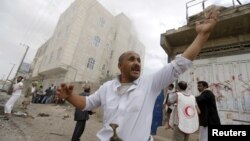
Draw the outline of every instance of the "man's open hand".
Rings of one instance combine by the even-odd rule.
[[[203,34],[209,33],[213,30],[218,20],[218,17],[220,13],[221,8],[216,6],[207,13],[205,13],[205,19],[196,22],[196,32],[199,33],[205,33]]]
[[[72,95],[74,86],[72,85],[67,86],[67,85],[63,83],[62,85],[61,83],[61,87],[57,89],[56,95],[57,94],[59,98],[60,99],[66,99]]]

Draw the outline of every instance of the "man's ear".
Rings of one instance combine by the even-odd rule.
[[[118,67],[120,70],[121,66],[121,63],[118,63]]]

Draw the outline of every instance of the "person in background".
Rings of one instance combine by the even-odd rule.
[[[46,104],[51,100],[49,99],[53,96],[53,92],[54,86],[52,83],[51,86],[48,87],[45,91],[45,95],[42,100],[41,102],[42,104]]]
[[[45,92],[43,90],[43,85],[40,85],[40,86],[37,91],[36,93],[35,102],[36,103],[41,103],[42,100],[45,94]]]
[[[174,130],[173,137],[173,141],[188,141],[189,137],[190,134],[193,133],[198,130],[199,126],[199,122],[198,115],[200,112],[200,111],[196,102],[196,100],[194,96],[189,93],[186,92],[187,87],[187,83],[184,81],[179,81],[177,85],[177,91],[173,97],[170,101],[171,104],[175,104],[176,107],[174,107],[173,111],[171,114],[170,121],[172,121],[171,126],[173,126]]]
[[[89,115],[91,115],[94,113],[91,111],[83,111],[80,109],[76,108],[75,111],[74,115],[74,119],[76,122],[75,128],[73,134],[71,141],[80,141],[80,137],[81,137],[83,133],[85,128],[86,122],[89,118]],[[81,93],[80,96],[89,96],[90,94],[90,90],[91,90],[89,85],[85,84],[87,85],[84,85],[83,90],[84,88],[84,92]]]
[[[207,141],[208,139],[208,126],[211,125],[219,125],[221,124],[219,116],[217,109],[215,97],[212,91],[208,89],[208,83],[205,81],[199,81],[197,84],[198,90],[200,93],[200,95],[196,97],[196,100],[198,105],[201,112],[201,114],[199,114],[199,122],[200,126],[199,133],[199,141]]]
[[[9,120],[10,119],[12,115],[11,114],[13,107],[16,102],[20,97],[22,92],[23,86],[23,78],[22,76],[18,76],[16,82],[13,86],[13,89],[12,94],[10,98],[6,103],[4,109],[5,115],[4,119],[7,120]]]
[[[165,120],[164,118],[164,123],[166,123],[166,129],[169,129],[170,128],[169,123],[170,114],[171,114],[173,107],[173,105],[168,105],[169,99],[173,99],[172,98],[175,93],[174,86],[174,84],[170,84],[168,87],[167,94],[165,99],[163,103],[164,107],[164,114]]]

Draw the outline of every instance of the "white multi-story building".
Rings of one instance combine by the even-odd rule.
[[[33,63],[33,71],[32,76],[33,80],[42,80],[45,87],[52,83],[57,85],[64,82],[88,81],[98,83],[101,77],[105,76],[108,74],[113,76],[119,73],[117,65],[118,63],[118,58],[124,51],[133,50],[140,54],[142,60],[144,59],[145,49],[144,45],[137,39],[136,33],[127,15],[121,14],[114,16],[110,13],[99,3],[95,0],[75,0],[67,10],[62,14],[52,37],[38,49],[38,50]]]

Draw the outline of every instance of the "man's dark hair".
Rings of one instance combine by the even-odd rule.
[[[174,84],[170,84],[169,87],[174,88]]]
[[[23,76],[18,76],[16,80],[17,82],[18,83],[22,81],[23,80]],[[20,80],[19,81],[19,79],[20,79]]]
[[[87,88],[86,89],[85,87],[84,92],[88,92],[89,93],[91,89],[90,88],[90,87]]]
[[[205,86],[203,87],[208,88],[208,83],[205,81],[198,81],[197,85],[198,84],[202,84],[202,86]]]
[[[187,83],[183,81],[179,81],[178,84],[179,89],[182,90],[186,90],[187,86]]]
[[[23,79],[23,76],[19,76],[17,77]]]

